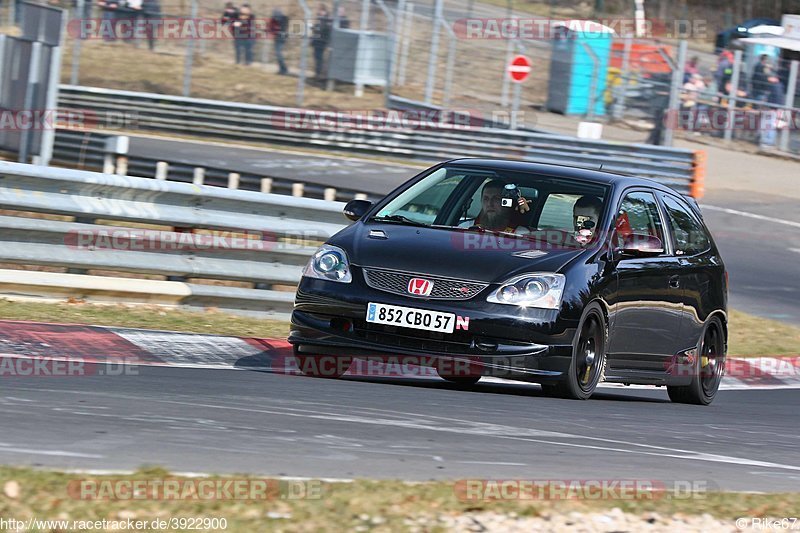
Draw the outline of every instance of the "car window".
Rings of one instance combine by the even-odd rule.
[[[459,185],[466,175],[462,173],[448,173],[447,169],[442,167],[404,192],[383,209],[377,216],[385,216],[389,214],[404,216],[414,221],[428,224],[432,224],[447,199]],[[480,210],[480,200],[477,204]]]
[[[669,196],[664,196],[663,200],[670,223],[675,244],[675,255],[692,255],[706,251],[710,248],[710,239],[701,223],[690,213],[688,208],[684,206],[675,199]]]
[[[537,229],[541,230],[552,229],[559,229],[565,231],[572,231],[574,228],[573,207],[576,202],[583,195],[569,194],[549,194],[543,206]]]
[[[615,225],[617,246],[621,246],[625,238],[633,234],[648,235],[659,239],[664,243],[663,227],[655,197],[652,193],[644,192],[632,192],[626,196],[620,204]]]

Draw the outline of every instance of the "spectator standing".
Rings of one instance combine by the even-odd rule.
[[[732,77],[734,56],[729,50],[723,50],[719,56],[718,67],[715,76],[718,88],[724,89],[729,83]]]
[[[284,45],[287,39],[288,29],[288,17],[279,9],[277,8],[272,11],[272,16],[269,23],[269,32],[272,36],[274,40],[274,49],[275,55],[279,68],[279,75],[288,75],[289,73],[283,54]]]
[[[684,77],[683,82],[686,83],[690,81],[695,74],[699,74],[699,57],[693,56],[685,66],[684,73]]]
[[[232,33],[234,30],[233,23],[238,19],[239,11],[232,2],[226,2],[221,18],[222,25],[228,28]],[[233,40],[235,55],[238,64],[239,48],[234,34],[234,42]]]
[[[98,0],[97,4],[101,9],[103,13],[103,19],[101,24],[104,26],[103,39],[108,42],[116,40],[117,30],[118,11],[120,7],[120,4],[118,0]],[[110,29],[110,31],[106,31],[105,27]]]
[[[756,100],[766,101],[768,97],[770,89],[770,83],[768,80],[772,70],[768,55],[762,54],[760,57],[759,62],[755,65],[751,79],[751,86],[753,95]]]
[[[773,107],[765,107],[761,117],[761,130],[760,147],[763,149],[769,149],[774,148],[778,129],[780,129],[780,118],[782,115],[782,111]],[[770,75],[767,79],[768,84],[767,89],[766,103],[781,106],[785,104],[785,89],[779,78],[775,75]]]
[[[348,29],[352,26],[350,20],[347,16],[344,6],[340,6],[338,9],[338,28],[344,29]]]
[[[155,43],[155,22],[160,16],[160,5],[159,0],[142,0],[141,2],[134,5],[132,7],[136,13],[136,26],[142,28],[146,36],[148,43],[148,47],[150,51],[154,51]]]
[[[233,23],[233,35],[235,40],[236,52],[236,63],[239,64],[251,65],[253,60],[253,50],[255,37],[254,32],[255,28],[254,23],[254,15],[249,4],[244,3],[239,10],[237,19]]]
[[[325,57],[325,53],[330,41],[332,26],[332,21],[328,9],[324,4],[320,4],[317,13],[317,19],[312,29],[312,47],[314,52],[315,72],[315,77],[321,80],[324,69]]]

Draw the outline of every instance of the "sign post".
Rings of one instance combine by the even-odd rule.
[[[513,57],[508,67],[508,73],[511,80],[514,84],[514,88],[511,117],[510,120],[510,129],[515,130],[518,126],[518,116],[521,94],[521,83],[527,79],[531,70],[531,63],[530,59],[523,55],[518,55]]]

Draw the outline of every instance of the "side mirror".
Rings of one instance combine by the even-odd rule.
[[[645,234],[639,234],[635,233],[624,237],[622,246],[617,249],[617,253],[623,257],[648,257],[660,255],[664,253],[664,249],[662,241],[658,238]]]
[[[365,200],[355,199],[349,201],[345,206],[343,210],[345,217],[352,221],[358,221],[372,206],[372,202]]]

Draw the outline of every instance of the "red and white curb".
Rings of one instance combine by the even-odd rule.
[[[130,365],[167,366],[197,368],[233,369],[256,369],[291,374],[298,374],[290,346],[286,340],[236,337],[126,328],[0,320],[0,377],[10,374],[2,363],[2,359],[40,359],[58,361],[79,361],[87,363],[118,363]],[[721,386],[722,390],[800,388],[800,356],[781,357],[728,358],[726,373]],[[406,377],[439,379],[434,369],[412,365],[390,365],[356,360],[346,375],[356,376],[401,378]],[[506,383],[501,378],[485,377],[481,382],[494,383]]]

